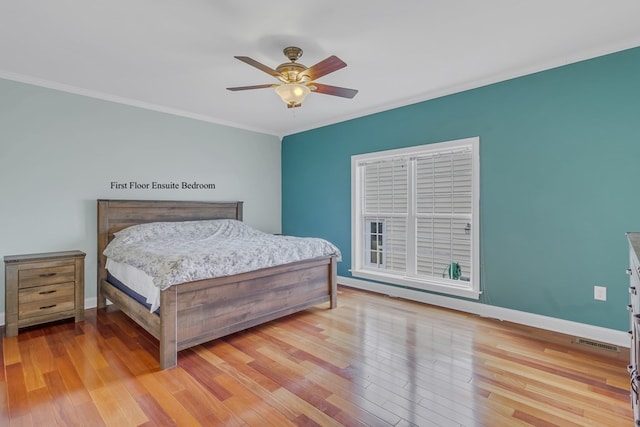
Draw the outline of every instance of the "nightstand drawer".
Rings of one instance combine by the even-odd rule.
[[[30,288],[19,291],[19,310],[18,317],[20,321],[34,317],[50,315],[69,310],[74,310],[75,306],[75,285],[73,281],[68,283],[52,285]]]
[[[68,265],[53,267],[31,268],[19,271],[18,278],[18,287],[21,289],[37,286],[69,282],[73,282],[75,279],[75,265],[73,264]]]
[[[23,289],[19,290],[19,304],[21,307],[25,304],[38,303],[51,301],[53,299],[64,299],[72,301],[74,300],[75,292],[74,282],[66,282],[68,283],[48,285]]]

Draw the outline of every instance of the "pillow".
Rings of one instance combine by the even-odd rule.
[[[174,222],[156,222],[140,224],[128,227],[115,233],[114,242],[125,244],[141,242],[153,240],[174,240],[181,241],[206,238],[216,235],[223,237],[239,233],[246,234],[246,229],[252,230],[250,227],[238,220],[226,219],[221,220],[206,220]]]

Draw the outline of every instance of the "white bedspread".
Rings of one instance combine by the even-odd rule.
[[[331,255],[341,259],[341,254],[338,248],[324,239],[273,235],[259,231],[237,220],[212,220],[208,221],[160,222],[136,225],[118,232],[103,252],[108,259],[135,267],[153,278],[153,284],[161,290],[176,284],[210,278],[226,276],[312,258]]]

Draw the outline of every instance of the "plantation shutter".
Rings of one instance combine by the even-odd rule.
[[[387,161],[376,162],[364,165],[364,216],[366,220],[384,221],[383,246],[383,269],[401,272],[406,272],[407,224],[408,204],[409,196],[407,159],[395,159]]]
[[[472,253],[471,228],[473,208],[473,163],[471,147],[448,151],[443,151],[421,156],[416,159],[416,242],[417,246],[416,267],[418,275],[425,275],[449,278],[448,267],[451,263],[459,263],[462,273],[461,280],[468,280],[472,273]]]
[[[398,213],[407,213],[408,197],[408,190],[407,169],[406,160],[392,160],[365,165],[365,215],[389,214]]]

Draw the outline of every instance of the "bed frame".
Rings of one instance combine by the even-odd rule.
[[[330,309],[337,307],[337,281],[336,258],[332,256],[312,259],[230,276],[184,283],[172,286],[161,292],[160,314],[153,313],[107,281],[106,260],[103,251],[116,232],[126,227],[137,224],[162,221],[182,221],[212,219],[242,219],[243,203],[128,200],[97,200],[98,231],[97,242],[98,265],[97,282],[97,305],[99,309],[106,307],[106,299],[110,301],[159,341],[159,350],[160,369],[176,366],[178,351],[237,332],[328,301]]]

